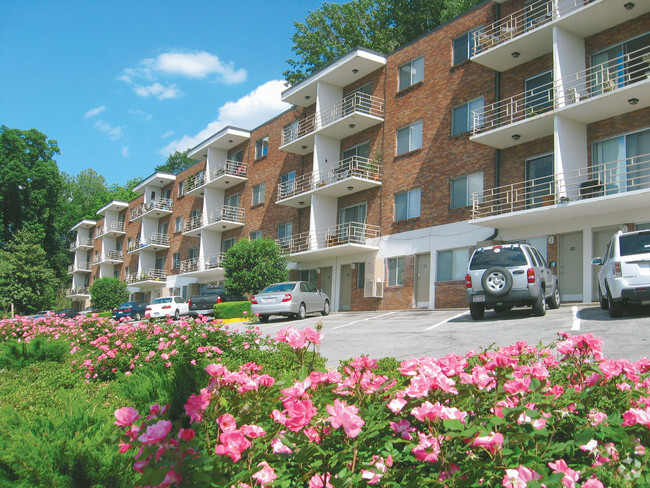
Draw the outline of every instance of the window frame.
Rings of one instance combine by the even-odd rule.
[[[452,107],[451,128],[451,133],[452,137],[468,133],[473,131],[475,127],[473,123],[474,119],[472,115],[473,111],[471,105],[477,101],[481,101],[482,113],[482,117],[477,127],[483,126],[484,120],[485,96],[481,96],[458,105]],[[461,108],[465,108],[465,122],[462,131],[456,131],[456,123],[458,114]]]
[[[481,192],[483,188],[484,179],[484,175],[483,171],[480,171],[453,178],[450,179],[450,196],[449,209],[456,209],[465,208],[472,205],[471,196],[472,191],[470,191],[470,177],[476,175],[481,175]],[[459,180],[465,179],[465,204],[461,206],[454,206],[454,182],[461,181]]]
[[[401,127],[396,130],[396,156],[400,156],[421,149],[423,144],[423,122],[421,119],[405,126]],[[408,147],[404,150],[400,152],[400,132],[408,130]],[[419,126],[419,146],[415,147],[413,140],[413,129]]]
[[[236,241],[235,239],[236,238],[232,237],[227,239],[222,240],[221,247],[221,251],[224,252],[228,252],[226,251],[235,245]]]
[[[269,144],[269,136],[264,136],[256,141],[255,146],[255,160],[260,159],[264,157],[268,154]]]
[[[173,253],[172,256],[172,269],[176,269],[180,268],[181,255],[180,250],[179,252]]]
[[[265,181],[260,183],[252,187],[252,200],[251,206],[254,206],[264,204],[265,200]]]
[[[416,84],[424,81],[424,55],[421,55],[398,67],[398,87],[397,91],[400,92],[409,88]],[[402,83],[403,79],[402,75],[403,73],[403,69],[408,67],[409,81],[404,84]],[[418,73],[417,67],[420,68],[419,78],[417,77]],[[419,66],[413,66],[414,64],[419,61]]]
[[[394,194],[394,220],[395,222],[418,218],[421,216],[421,194],[422,196],[421,188],[415,188],[406,191]],[[397,198],[403,196],[406,198],[406,215],[400,219],[398,215],[398,205]],[[417,214],[413,214],[411,208],[412,200],[410,195],[415,195],[416,191],[418,193],[417,200]]]
[[[175,225],[174,229],[175,233],[182,232],[183,230],[183,216],[177,216],[175,220]]]
[[[392,258],[387,258],[386,264],[388,269],[387,278],[387,286],[404,286],[405,278],[404,280],[405,268],[405,256],[399,256]],[[391,263],[395,262],[395,267],[394,271],[391,271]]]
[[[467,247],[439,250],[436,257],[436,282],[442,282],[461,281],[463,280],[468,268],[470,256],[469,248]],[[440,262],[442,255],[449,255],[451,259],[451,277],[441,276],[441,269]],[[465,258],[462,262],[458,258]],[[463,256],[459,256],[462,252]]]
[[[281,224],[278,225],[276,231],[276,237],[278,240],[282,239],[286,239],[292,236],[293,234],[293,223],[292,221]],[[282,230],[283,235],[281,235],[281,228]],[[288,233],[287,231],[288,228]]]
[[[249,240],[251,241],[261,239],[263,238],[263,234],[261,229],[259,229],[255,231],[249,233]]]
[[[186,180],[182,180],[178,182],[178,197],[181,197],[185,195],[185,192]]]
[[[483,24],[470,30],[452,39],[452,66],[456,66],[461,64],[469,60],[472,56],[472,49],[474,46],[474,33],[483,30]],[[464,58],[458,61],[457,60],[457,41],[461,40],[465,41],[463,46],[465,49]]]

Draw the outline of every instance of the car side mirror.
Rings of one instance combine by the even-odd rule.
[[[557,265],[556,261],[550,261],[549,266],[551,268],[556,268],[557,266]]]
[[[592,265],[603,265],[603,261],[602,257],[596,257],[592,259],[591,262]]]

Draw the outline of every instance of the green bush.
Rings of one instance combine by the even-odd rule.
[[[218,303],[213,306],[216,319],[230,319],[234,318],[251,317],[251,301],[235,301],[231,302]]]
[[[35,362],[46,361],[60,362],[69,352],[69,346],[67,340],[49,340],[37,337],[28,342],[22,341],[11,341],[0,343],[0,369],[19,369]]]
[[[111,310],[128,300],[129,294],[126,283],[114,277],[104,277],[95,281],[91,286],[89,290],[92,298],[92,305],[102,310]]]

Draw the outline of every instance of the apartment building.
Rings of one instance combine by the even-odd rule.
[[[487,1],[387,56],[359,47],[282,93],[293,108],[254,129],[226,127],[189,151],[196,164],[179,174],[155,173],[136,187],[141,196],[131,202],[112,202],[98,212],[99,221],[81,221],[74,229],[77,233],[70,297],[86,306],[88,284],[100,276],[118,276],[127,282],[134,298],[149,300],[161,295],[197,293],[203,284],[223,282],[222,254],[239,239],[273,238],[290,256],[291,277],[310,281],[330,294],[333,311],[465,307],[464,277],[471,249],[480,242],[527,239],[550,261],[556,261],[562,296],[566,302],[598,299],[592,257],[601,255],[610,236],[617,230],[648,228],[650,219],[650,2],[616,0]]]

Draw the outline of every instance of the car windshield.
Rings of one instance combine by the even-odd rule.
[[[493,248],[480,249],[475,252],[470,263],[470,270],[485,269],[494,266],[508,267],[521,266],[526,266],[527,262],[524,253],[520,247],[499,247]]]
[[[158,298],[153,301],[152,304],[169,303],[171,303],[172,300],[171,297],[168,297],[164,298]]]
[[[629,235],[620,237],[620,255],[625,256],[639,254],[650,253],[650,232],[644,232],[644,233]]]
[[[295,285],[294,283],[283,283],[279,284],[276,284],[270,285],[262,289],[261,293],[283,292],[287,292],[292,291]]]
[[[129,308],[135,305],[137,303],[135,302],[126,302],[119,306],[118,308]]]

